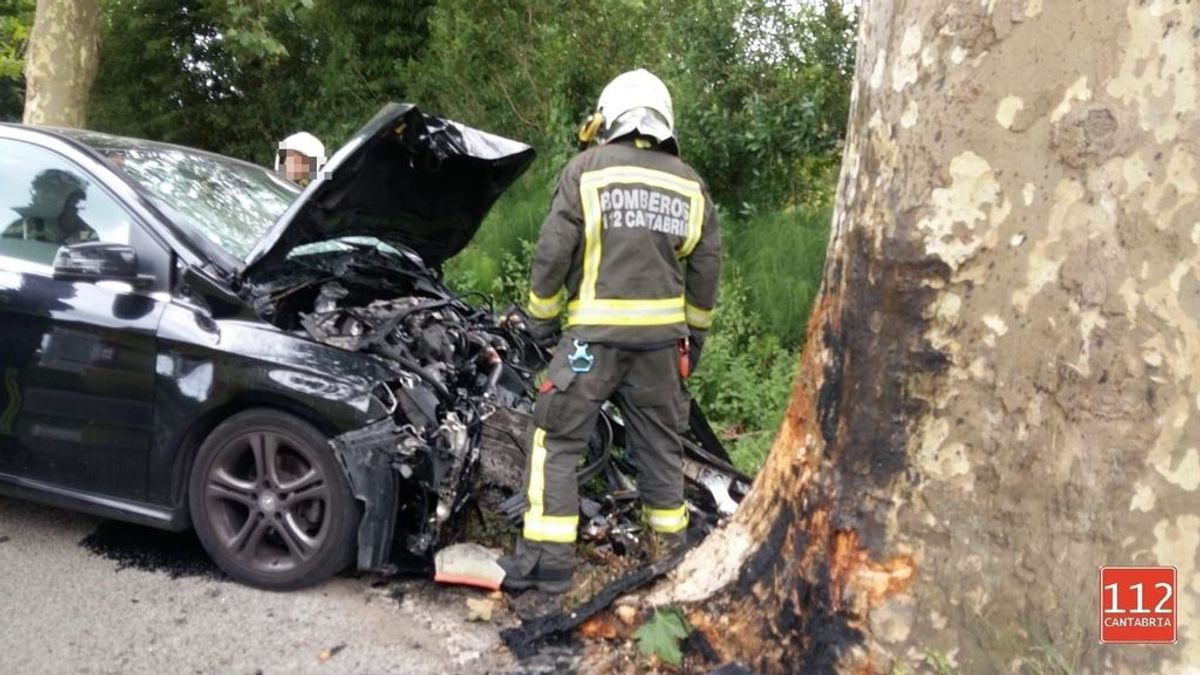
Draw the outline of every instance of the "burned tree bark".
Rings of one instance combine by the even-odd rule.
[[[937,663],[969,672],[1180,672],[1200,662],[1197,557],[1200,535],[1200,201],[1197,7],[1160,0],[1045,2],[1041,0],[868,0],[863,9],[854,99],[822,294],[811,317],[801,371],[771,457],[734,521],[692,553],[652,602],[682,604],[721,659],[741,660],[758,672],[923,672]],[[1180,644],[1142,649],[1098,644],[1098,566],[1160,563],[1178,566]]]
[[[99,0],[39,0],[27,49],[25,73],[26,79],[26,98],[23,120],[25,124],[70,127],[82,127],[85,121],[87,101],[98,66]]]

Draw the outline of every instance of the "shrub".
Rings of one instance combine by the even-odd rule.
[[[736,266],[723,279],[721,295],[714,317],[714,325],[705,343],[700,366],[688,385],[713,425],[728,441],[729,451],[739,469],[752,474],[757,472],[766,456],[773,436],[781,421],[798,359],[799,349],[786,347],[778,337],[764,330],[760,319],[749,306],[747,289]]]

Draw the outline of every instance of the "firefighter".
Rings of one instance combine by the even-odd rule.
[[[303,186],[305,186],[314,179],[326,160],[324,145],[314,135],[303,131],[291,135],[279,143],[275,163],[275,170],[283,178]]]
[[[660,79],[641,68],[616,77],[601,93],[596,111],[580,131],[581,141],[596,143],[569,162],[560,179],[534,253],[529,303],[530,331],[544,345],[557,344],[535,405],[525,481],[527,504],[522,535],[513,554],[501,558],[505,589],[561,593],[570,588],[578,523],[577,465],[605,400],[613,399],[621,410],[638,473],[638,484],[645,522],[667,546],[682,545],[688,525],[680,434],[686,424],[687,400],[681,382],[697,364],[716,299],[720,264],[718,222],[709,192],[699,175],[679,157],[670,94]]]

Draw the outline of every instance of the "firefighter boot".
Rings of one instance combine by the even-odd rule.
[[[543,551],[541,546],[532,546],[519,539],[516,549],[513,554],[502,556],[497,562],[505,572],[501,587],[507,591],[520,591],[534,589],[551,594],[562,594],[571,588],[573,565],[568,561],[573,559],[573,545],[565,558],[561,555],[553,555],[554,551]]]

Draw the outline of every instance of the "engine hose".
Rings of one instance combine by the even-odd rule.
[[[438,378],[412,359],[401,354],[395,349],[389,349],[382,347],[376,348],[384,356],[397,362],[404,368],[427,382],[441,401],[449,405],[453,405],[454,400],[450,392]]]

